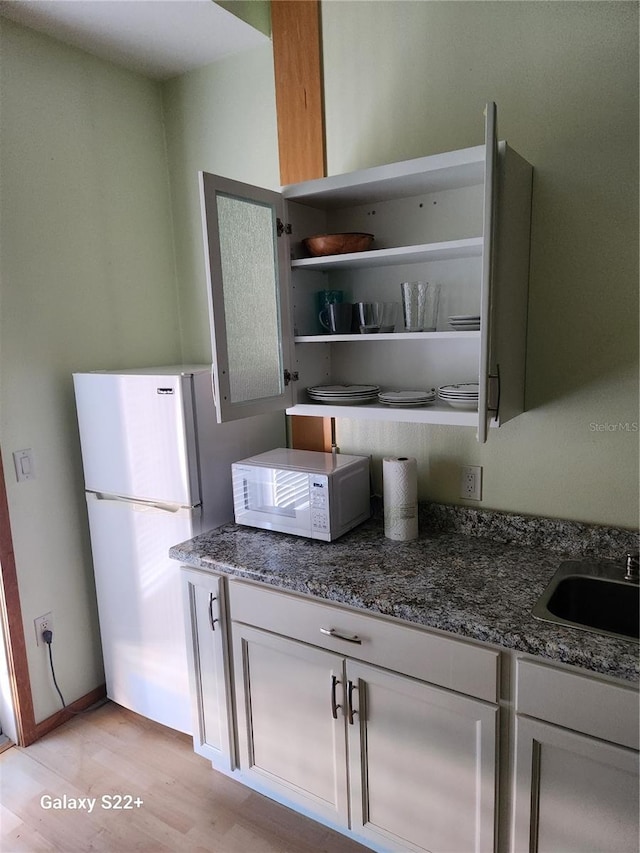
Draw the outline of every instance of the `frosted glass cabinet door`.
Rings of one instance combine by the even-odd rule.
[[[223,422],[285,408],[292,403],[291,391],[285,379],[291,345],[287,285],[288,252],[286,239],[279,235],[278,221],[284,222],[283,203],[280,194],[206,173],[200,173],[212,343],[215,402],[218,421]]]

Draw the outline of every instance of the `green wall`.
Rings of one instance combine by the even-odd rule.
[[[458,504],[459,465],[478,464],[484,468],[484,507],[637,528],[638,517],[638,4],[609,2],[340,2],[322,4],[328,171],[332,174],[482,143],[484,102],[497,101],[499,134],[534,166],[526,414],[490,434],[488,444],[478,447],[473,431],[424,426],[377,424],[338,420],[338,441],[343,452],[374,452],[378,485],[382,456],[400,453],[418,458],[420,496]]]
[[[36,647],[33,619],[51,610],[53,614],[55,671],[66,702],[73,701],[103,682],[92,570],[72,383],[72,371],[176,362],[181,358],[168,182],[160,86],[0,18],[1,55],[0,192],[0,433],[28,658],[37,722],[61,708],[51,681],[46,647]],[[15,480],[12,451],[32,447],[35,456],[36,480],[20,483]]]
[[[271,17],[270,0],[218,0],[218,5],[222,7],[261,32],[267,36],[271,36]]]
[[[203,169],[274,187],[279,185],[272,55],[269,44],[160,85],[0,18],[0,184],[0,433],[36,722],[59,710],[45,648],[35,646],[34,617],[53,611],[55,671],[67,703],[100,685],[103,674],[72,379],[73,371],[190,362],[211,361],[197,171]],[[36,480],[17,484],[11,452],[28,447],[35,453]]]
[[[252,184],[279,189],[279,177],[272,48],[267,44],[174,79],[164,85],[164,108],[167,150],[171,187],[179,300],[181,311],[183,354],[187,362],[210,362],[212,358],[206,291],[205,260],[199,193],[198,172],[202,170]]]

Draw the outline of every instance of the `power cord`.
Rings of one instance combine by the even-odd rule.
[[[52,642],[52,631],[47,629],[42,632],[42,637],[44,642],[48,647],[49,658],[52,677],[57,692],[60,698],[63,708],[67,709],[66,703],[57,682],[53,663],[53,659],[51,646]],[[67,710],[75,716],[83,715],[100,707],[109,701],[108,696],[103,699],[99,700],[87,708],[81,711]]]
[[[47,644],[51,671],[54,684],[61,701],[63,708],[66,708],[66,703],[57,682],[54,668],[51,645],[52,641],[52,630],[43,630],[42,635],[43,641]]]

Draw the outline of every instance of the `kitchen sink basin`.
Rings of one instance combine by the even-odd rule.
[[[637,582],[625,580],[625,567],[614,563],[579,561],[569,561],[562,564],[531,612],[535,618],[570,627],[625,639],[639,640],[640,589]]]

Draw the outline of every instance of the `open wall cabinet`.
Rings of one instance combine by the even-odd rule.
[[[201,172],[201,181],[214,359],[214,382],[218,420],[224,421],[281,408],[288,414],[475,426],[479,441],[486,441],[488,426],[498,426],[523,411],[532,167],[496,135],[496,109],[493,103],[486,105],[484,145],[287,186],[280,194]],[[305,390],[311,386],[333,384],[372,384],[385,391],[427,389],[455,383],[479,383],[478,410],[468,411],[442,404],[397,408],[381,404],[333,405],[312,403]],[[397,326],[392,333],[330,335],[318,324],[316,291],[343,290],[345,302],[378,301],[399,303]],[[436,332],[403,333],[400,282],[423,279],[442,286]],[[316,233],[373,232],[375,247],[366,252],[308,258],[301,240]],[[458,331],[449,326],[449,315],[480,315],[480,331]]]

